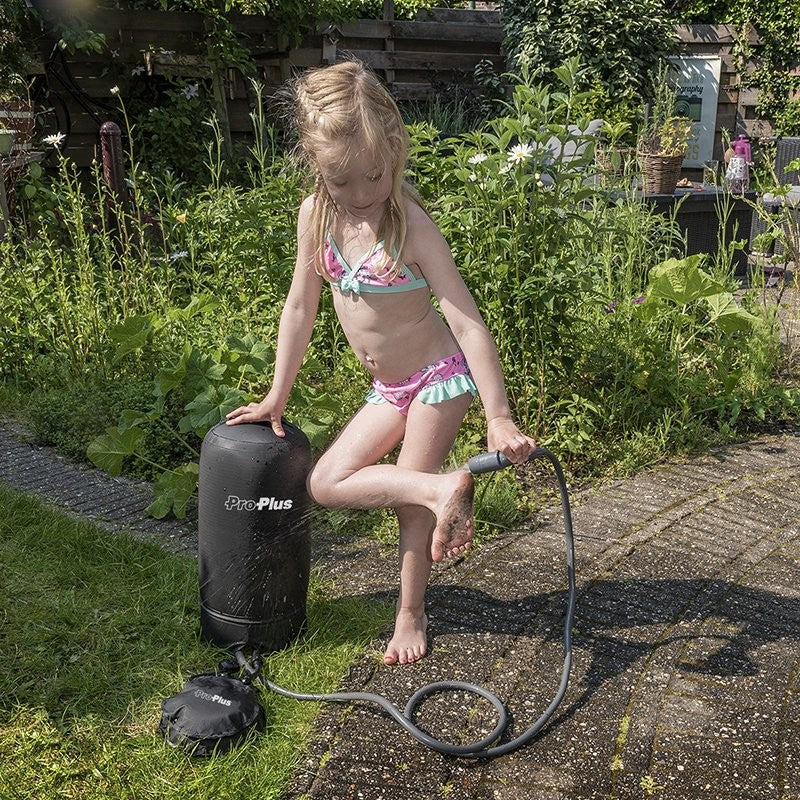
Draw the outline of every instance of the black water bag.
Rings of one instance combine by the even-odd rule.
[[[202,636],[222,648],[253,647],[265,652],[281,649],[296,637],[305,626],[310,560],[309,500],[305,483],[311,464],[311,450],[308,440],[298,428],[284,421],[285,438],[277,436],[268,423],[218,424],[207,433],[202,443],[199,470],[198,552]]]

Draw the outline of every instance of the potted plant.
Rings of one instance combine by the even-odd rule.
[[[632,124],[625,120],[614,122],[604,120],[600,128],[599,140],[595,150],[595,157],[601,182],[614,182],[624,175],[629,164],[636,159],[636,147],[629,143],[629,138],[632,134]]]
[[[675,112],[677,91],[674,81],[670,76],[668,67],[664,66],[658,72],[655,83],[654,99],[645,120],[637,145],[637,151],[643,179],[643,191],[647,194],[672,194],[676,187],[692,130],[692,120]]]

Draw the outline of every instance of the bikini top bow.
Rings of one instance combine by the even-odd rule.
[[[361,284],[357,279],[351,276],[343,275],[339,282],[339,287],[342,292],[351,292],[355,294],[360,295]]]

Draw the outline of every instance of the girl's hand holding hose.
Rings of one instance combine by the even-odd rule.
[[[537,445],[534,439],[521,432],[510,417],[498,417],[490,420],[487,424],[487,450],[492,451],[502,452],[512,463],[519,464],[525,463],[536,449]]]

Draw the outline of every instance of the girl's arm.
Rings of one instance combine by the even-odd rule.
[[[480,395],[487,421],[487,442],[489,450],[499,450],[516,463],[522,463],[528,459],[536,446],[535,440],[520,431],[512,418],[497,349],[473,298],[458,270],[449,247],[435,223],[417,206],[412,203],[409,207],[409,241],[413,241],[413,251],[420,256],[417,261],[438,301],[446,320],[466,359]]]
[[[297,226],[298,252],[292,282],[280,317],[273,382],[268,394],[261,402],[240,407],[229,413],[226,418],[227,424],[236,424],[244,422],[269,421],[277,436],[285,436],[281,420],[291,390],[309,344],[318,308],[323,279],[314,271],[314,250],[311,239],[309,221],[313,198],[309,197],[301,205]]]

